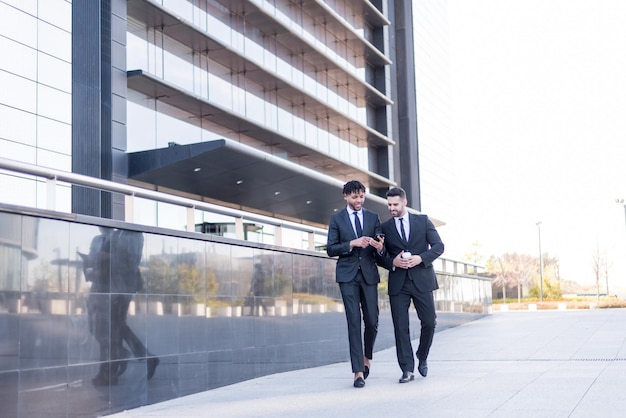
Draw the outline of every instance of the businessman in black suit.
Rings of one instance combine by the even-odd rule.
[[[327,254],[332,257],[338,256],[336,267],[336,279],[340,288],[347,318],[351,365],[354,376],[354,387],[360,388],[365,386],[365,380],[369,374],[370,362],[373,356],[373,348],[377,334],[379,313],[378,304],[378,285],[380,279],[376,263],[379,251],[383,250],[383,243],[374,238],[380,231],[380,220],[378,214],[363,208],[365,197],[365,186],[354,179],[343,186],[343,197],[348,206],[330,217],[327,245]],[[361,336],[361,318],[363,318],[364,326],[363,340]]]
[[[433,293],[439,287],[432,262],[444,252],[444,245],[435,227],[426,215],[408,214],[406,192],[400,188],[392,188],[386,193],[389,210],[392,218],[382,224],[382,230],[385,235],[382,265],[389,270],[388,290],[394,327],[398,363],[403,373],[399,382],[406,383],[414,380],[414,369],[415,363],[409,328],[409,309],[412,300],[421,324],[421,331],[418,349],[416,353],[418,360],[418,372],[425,378],[428,371],[427,359],[434,335],[436,323],[436,316]]]

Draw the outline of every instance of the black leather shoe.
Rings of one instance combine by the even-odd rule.
[[[418,367],[418,372],[419,372],[421,376],[426,377],[428,372],[428,367],[427,362],[425,359],[424,361],[420,361]]]
[[[117,371],[117,376],[121,376],[127,370],[128,362],[128,358],[130,358],[131,354],[125,347],[121,347],[120,360],[116,362],[118,366]]]
[[[354,379],[354,387],[357,388],[361,388],[365,386],[365,381],[362,377],[358,377],[355,381]]]
[[[365,365],[367,366],[364,366],[364,370],[363,375],[364,373],[364,379],[368,379],[367,378],[369,375],[370,371],[369,366]]]
[[[410,372],[407,371],[403,372],[402,376],[399,380],[399,383],[407,383],[414,380],[414,376],[413,372]]]
[[[117,385],[118,381],[118,379],[117,375],[109,377],[107,372],[107,374],[99,374],[92,379],[92,384],[95,386],[102,386]]]
[[[148,380],[152,378],[155,372],[156,368],[159,364],[161,360],[157,357],[152,357],[147,359],[147,378]]]

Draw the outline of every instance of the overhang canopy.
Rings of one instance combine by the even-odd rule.
[[[225,139],[185,145],[172,145],[165,148],[129,153],[129,180],[151,184],[183,193],[195,195],[214,201],[226,203],[247,211],[269,215],[282,219],[300,222],[325,228],[332,213],[345,207],[346,203],[341,196],[344,182],[297,165],[280,157],[274,156],[237,142]],[[386,199],[368,193],[366,197],[366,207],[379,213],[381,220],[389,218]]]

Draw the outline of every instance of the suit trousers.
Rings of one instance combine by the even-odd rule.
[[[436,324],[436,315],[433,295],[432,291],[426,292],[419,292],[411,279],[407,275],[400,293],[396,295],[390,295],[390,301],[396,344],[396,350],[398,362],[400,367],[403,372],[413,372],[415,367],[413,352],[411,341],[409,321],[409,309],[412,300],[417,312],[418,317],[421,323],[421,329],[418,349],[416,353],[418,360],[426,360],[432,343]]]
[[[360,270],[355,279],[349,282],[343,282],[339,283],[344,305],[348,328],[348,335],[350,351],[350,357],[353,373],[364,372],[364,362],[363,355],[369,359],[373,359],[373,348],[377,334],[379,309],[378,306],[378,293],[377,284],[370,285],[366,283]],[[361,322],[362,318],[364,323],[364,327],[363,340],[361,336]]]

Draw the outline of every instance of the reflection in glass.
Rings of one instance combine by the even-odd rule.
[[[91,241],[88,254],[78,252],[82,259],[85,280],[92,283],[87,303],[89,330],[99,344],[99,356],[100,364],[98,372],[91,382],[96,386],[117,385],[119,377],[126,372],[130,358],[143,358],[147,356],[147,380],[151,379],[160,361],[157,357],[150,353],[139,337],[135,333],[127,321],[130,305],[134,294],[144,289],[144,282],[139,268],[143,253],[144,239],[143,233],[139,232],[100,227],[99,232]]]
[[[146,234],[145,244],[144,275],[147,293],[154,295],[159,295],[165,303],[166,295],[173,297],[178,293],[178,284],[176,268],[176,264],[178,248],[178,238],[153,234]],[[166,304],[166,309],[170,309],[170,305]]]
[[[90,416],[107,409],[132,408],[155,400],[162,400],[271,373],[342,360],[345,335],[341,298],[334,276],[335,260],[324,256],[271,247],[264,244],[244,243],[212,236],[180,237],[108,227],[0,212],[0,327],[2,334],[0,372],[7,382],[19,382],[20,391],[28,391],[30,400],[44,399],[44,392],[32,391],[44,382],[51,387],[68,386],[68,396],[58,398],[53,408],[77,407]],[[439,313],[448,311],[486,314],[491,302],[489,281],[438,273],[440,288],[434,295]],[[389,314],[385,271],[381,273],[380,295],[381,312]],[[99,398],[102,393],[116,394],[121,398]],[[11,378],[15,370],[19,371],[20,380]],[[184,392],[169,391],[179,386]]]
[[[242,306],[244,297],[248,294],[252,278],[254,257],[255,251],[251,248],[238,248],[236,252],[232,254],[231,262],[232,264],[232,280],[231,284],[232,288],[232,293],[234,297],[233,303],[238,306]]]
[[[213,302],[217,296],[230,296],[234,295],[232,280],[231,248],[230,245],[211,242],[207,243],[207,286],[208,302],[210,307],[214,308]],[[214,312],[212,308],[211,314]]]

